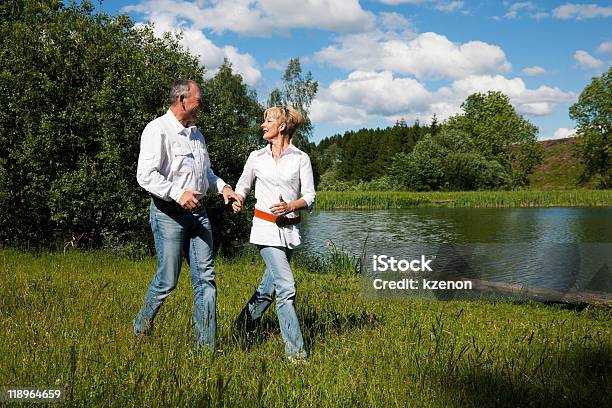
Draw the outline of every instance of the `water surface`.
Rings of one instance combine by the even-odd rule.
[[[365,259],[371,259],[372,255],[414,256],[416,250],[447,254],[455,248],[467,260],[475,276],[484,279],[560,289],[564,290],[577,285],[583,288],[604,290],[609,283],[612,249],[612,208],[505,208],[495,209],[463,208],[418,208],[393,210],[351,210],[315,211],[307,216],[302,229],[305,250],[324,254],[330,241],[353,256],[365,255]]]

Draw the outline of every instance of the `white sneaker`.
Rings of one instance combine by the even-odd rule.
[[[295,365],[303,365],[307,363],[307,361],[306,357],[298,356],[289,356],[287,357],[289,361],[289,362]]]

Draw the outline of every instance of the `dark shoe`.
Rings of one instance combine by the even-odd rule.
[[[244,346],[248,348],[253,344],[258,325],[258,321],[253,319],[247,305],[242,310],[239,315],[236,319],[234,323],[235,332],[234,335],[234,339],[239,343]]]
[[[134,332],[134,341],[137,343],[143,343],[149,340],[150,339],[153,332],[153,323],[151,320],[146,326],[142,332],[137,332],[139,333]],[[131,322],[135,331],[135,321]]]
[[[134,332],[134,338],[137,339],[145,340],[151,337],[153,333],[154,326],[154,322],[150,320],[147,324],[146,322],[144,329],[139,327],[139,331],[137,332],[136,330],[135,319],[132,323],[133,328]]]
[[[256,331],[258,325],[256,320],[253,319],[247,305],[242,310],[239,315],[236,319],[234,323],[235,329],[240,332],[244,332],[251,333]]]

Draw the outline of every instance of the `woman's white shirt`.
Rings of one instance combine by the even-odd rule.
[[[236,193],[246,198],[255,179],[255,195],[256,201],[255,208],[270,214],[270,207],[280,201],[280,196],[287,203],[301,198],[305,200],[311,212],[315,198],[315,192],[312,168],[309,156],[290,143],[277,160],[273,158],[270,145],[258,150],[251,152],[245,164],[243,172],[235,188]],[[271,222],[254,217],[250,238],[250,242],[258,245],[281,246],[291,248],[297,248],[301,243],[299,224],[282,228]],[[296,217],[297,213],[288,213],[287,217]]]

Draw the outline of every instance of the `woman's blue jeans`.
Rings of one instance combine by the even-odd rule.
[[[259,286],[247,305],[252,319],[259,320],[271,303],[276,293],[276,308],[282,337],[284,341],[286,355],[293,357],[306,357],[303,338],[299,323],[294,306],[296,291],[295,281],[289,263],[291,256],[291,250],[285,247],[259,246],[260,253],[266,265],[263,277]]]
[[[153,320],[163,302],[176,287],[181,267],[183,252],[187,256],[191,273],[191,281],[194,293],[194,308],[193,317],[196,346],[214,350],[216,330],[216,294],[215,273],[213,259],[213,242],[211,228],[207,213],[203,207],[199,210],[192,213],[186,212],[167,214],[160,210],[151,202],[150,213],[150,222],[155,241],[157,257],[157,271],[144,298],[144,302],[133,323],[135,335],[149,334],[152,329]]]

